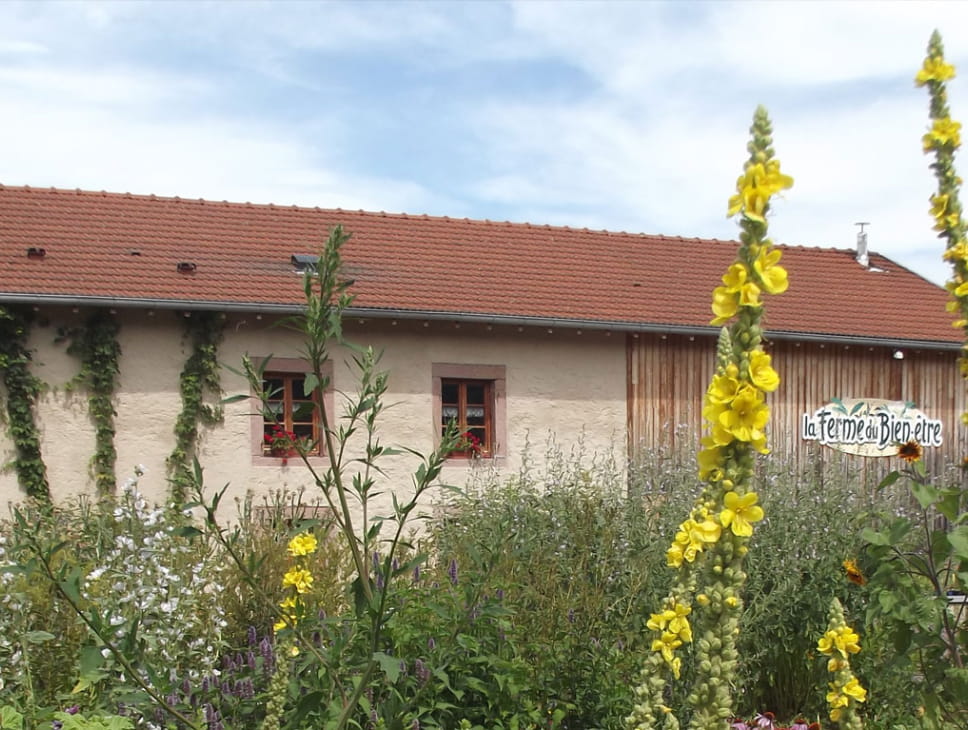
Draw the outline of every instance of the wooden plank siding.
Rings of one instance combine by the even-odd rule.
[[[773,457],[819,468],[827,464],[845,465],[860,471],[866,483],[877,479],[900,464],[899,460],[845,455],[801,438],[802,414],[812,413],[835,398],[879,398],[912,402],[929,417],[942,420],[944,426],[943,447],[926,449],[925,464],[934,475],[960,466],[968,450],[968,428],[961,425],[961,415],[966,409],[966,387],[958,372],[957,352],[951,350],[903,349],[904,359],[894,358],[895,348],[779,340],[766,345],[782,381],[778,390],[766,396],[771,409],[768,441]],[[634,459],[645,454],[673,454],[694,453],[703,430],[701,403],[715,364],[715,338],[683,335],[630,334],[627,339],[627,374],[629,455]]]

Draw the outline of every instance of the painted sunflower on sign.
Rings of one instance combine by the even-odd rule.
[[[905,461],[910,464],[920,461],[923,455],[923,447],[916,441],[912,440],[898,446],[898,456]]]

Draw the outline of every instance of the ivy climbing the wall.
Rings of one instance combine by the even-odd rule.
[[[167,461],[173,499],[180,502],[184,499],[187,487],[191,484],[191,466],[195,457],[200,425],[211,426],[222,422],[222,410],[219,400],[222,394],[218,358],[218,348],[222,338],[224,323],[222,314],[214,312],[196,312],[184,319],[186,339],[190,341],[192,349],[180,377],[180,389],[182,408],[175,425],[176,444]]]
[[[87,389],[89,413],[95,428],[95,453],[90,461],[98,497],[113,495],[116,488],[115,464],[117,455],[114,438],[116,432],[114,418],[116,414],[113,402],[118,380],[121,349],[117,338],[121,326],[108,310],[96,310],[87,320],[83,326],[63,333],[71,340],[67,352],[81,360],[80,371],[67,386],[69,390],[81,385]]]
[[[0,372],[6,393],[7,429],[15,449],[15,457],[13,463],[21,489],[29,496],[41,502],[50,503],[50,495],[45,466],[41,455],[39,431],[35,421],[35,403],[42,389],[42,382],[30,372],[31,354],[27,347],[30,325],[30,315],[14,307],[0,306]]]

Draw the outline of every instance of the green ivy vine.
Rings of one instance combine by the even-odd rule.
[[[89,413],[95,427],[95,452],[91,460],[91,466],[98,496],[103,497],[114,494],[117,482],[115,468],[117,454],[114,440],[116,432],[114,419],[116,414],[113,401],[118,382],[121,349],[117,338],[120,328],[118,321],[109,311],[99,309],[90,315],[83,326],[60,334],[71,339],[67,352],[81,360],[80,371],[67,386],[69,390],[81,385],[87,388]]]
[[[31,320],[30,314],[12,306],[0,306],[0,372],[6,393],[7,428],[15,448],[16,455],[13,463],[21,489],[30,497],[49,504],[51,500],[45,465],[41,454],[39,430],[35,421],[35,405],[43,386],[42,382],[30,372],[31,355],[27,345]]]
[[[222,394],[218,355],[218,349],[224,331],[224,321],[221,315],[215,312],[195,312],[185,319],[185,336],[191,343],[192,351],[185,364],[180,377],[180,389],[182,409],[176,421],[174,429],[176,444],[167,461],[172,498],[177,501],[182,501],[190,484],[200,425],[210,426],[221,423],[223,412],[219,400]],[[215,404],[206,401],[206,396],[215,400]]]

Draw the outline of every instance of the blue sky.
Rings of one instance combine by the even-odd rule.
[[[857,221],[869,221],[870,247],[940,284],[948,275],[927,211],[933,181],[919,143],[927,121],[927,95],[912,82],[932,29],[942,30],[948,55],[966,74],[949,85],[954,117],[968,119],[968,2],[783,2],[634,2],[503,2],[114,2],[0,2],[0,183],[45,186],[533,222],[660,234],[733,239],[737,228],[725,217],[726,203],[741,169],[752,111],[763,103],[774,118],[776,152],[797,183],[776,206],[771,229],[777,242],[847,248],[854,245]]]

